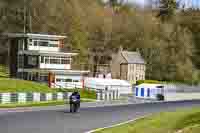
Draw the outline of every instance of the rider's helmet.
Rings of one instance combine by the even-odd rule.
[[[74,90],[73,92],[74,94],[78,94],[78,90]]]

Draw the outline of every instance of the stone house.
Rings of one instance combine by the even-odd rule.
[[[142,57],[139,52],[135,52],[127,51],[120,50],[117,54],[113,55],[113,56],[111,64],[111,70],[112,78],[117,79],[127,80],[134,84],[138,80],[145,80],[145,74],[146,68],[144,59]]]

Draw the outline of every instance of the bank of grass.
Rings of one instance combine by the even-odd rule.
[[[82,99],[83,98],[94,99],[98,98],[96,96],[96,92],[92,90],[86,89],[61,89],[58,91],[63,92],[71,92],[78,91],[80,94]]]
[[[21,103],[6,104],[0,104],[0,108],[13,108],[28,107],[41,107],[50,106],[54,106],[67,104],[70,102],[66,101],[47,101],[43,102],[35,102]],[[81,102],[92,102],[95,100],[89,99],[85,99],[81,100]]]
[[[0,104],[0,108],[10,108],[25,107],[35,107],[48,106],[63,105],[67,103],[68,102],[62,101],[47,101],[43,102],[35,102],[21,103],[6,104]]]
[[[52,89],[50,88],[45,84],[38,83],[29,81],[14,79],[4,78],[0,78],[0,93],[6,93],[10,92],[10,93],[14,92],[12,93],[19,92],[25,92],[29,93],[34,92],[47,93],[51,93],[59,91],[56,89]]]
[[[200,108],[196,108],[192,109],[187,109],[179,110],[175,112],[168,112],[156,114],[149,117],[138,120],[137,120],[134,122],[130,122],[130,123],[115,127],[95,132],[96,133],[199,133],[200,131]]]

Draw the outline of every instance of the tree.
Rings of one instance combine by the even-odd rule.
[[[179,21],[178,21],[181,26],[190,30],[193,35],[193,39],[195,44],[195,48],[193,49],[195,49],[193,57],[193,61],[195,65],[199,70],[200,68],[200,47],[199,43],[200,39],[199,33],[200,29],[200,11],[195,9],[189,9],[182,12],[181,13],[181,14],[179,18]]]
[[[161,21],[168,21],[172,19],[173,18],[178,7],[178,2],[177,4],[176,0],[160,0],[160,8],[158,16],[159,17],[161,18]]]
[[[117,12],[116,13],[120,11],[122,7],[123,8],[125,5],[125,4],[124,0],[108,0],[108,5],[115,11],[113,12]]]
[[[86,30],[84,30],[82,25],[81,24],[79,16],[72,16],[71,20],[70,29],[68,36],[69,36],[69,40],[68,41],[71,46],[72,50],[77,50],[77,51],[79,54],[78,59],[76,63],[81,63],[79,64],[86,63],[87,63],[88,43],[88,37],[87,32],[84,31]]]
[[[24,13],[24,0],[15,1],[13,0],[2,0],[0,3],[0,9],[8,8],[9,12],[9,15],[0,15],[0,31],[5,32],[23,32],[24,22],[24,16],[29,20],[28,24],[33,33],[38,33],[61,34],[68,36],[66,42],[66,48],[70,46],[72,50],[78,51],[80,54],[77,59],[76,64],[85,63],[90,63],[93,68],[92,72],[96,73],[98,64],[109,64],[112,54],[118,51],[119,47],[122,46],[125,50],[134,51],[138,49],[149,65],[147,65],[147,78],[151,79],[168,80],[192,80],[194,77],[191,71],[192,70],[196,71],[193,64],[193,60],[191,60],[191,56],[193,56],[193,45],[195,41],[196,47],[194,48],[199,48],[198,43],[200,39],[198,35],[199,30],[199,26],[198,22],[194,22],[192,17],[184,18],[180,14],[175,12],[178,6],[175,0],[162,0],[160,1],[159,20],[150,12],[141,11],[136,9],[130,5],[126,4],[122,1],[112,0],[109,1],[111,6],[106,6],[98,0],[47,0],[28,0],[29,11],[25,16]],[[199,64],[197,58],[199,55],[195,51],[195,62],[196,66]],[[0,46],[4,47],[4,42]],[[20,9],[20,13],[16,14],[16,10],[18,13]]]

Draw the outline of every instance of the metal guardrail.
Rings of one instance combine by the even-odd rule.
[[[166,84],[166,91],[169,92],[185,93],[200,93],[200,85],[198,86],[191,86],[182,84],[178,84],[172,85],[168,84],[167,86]]]

